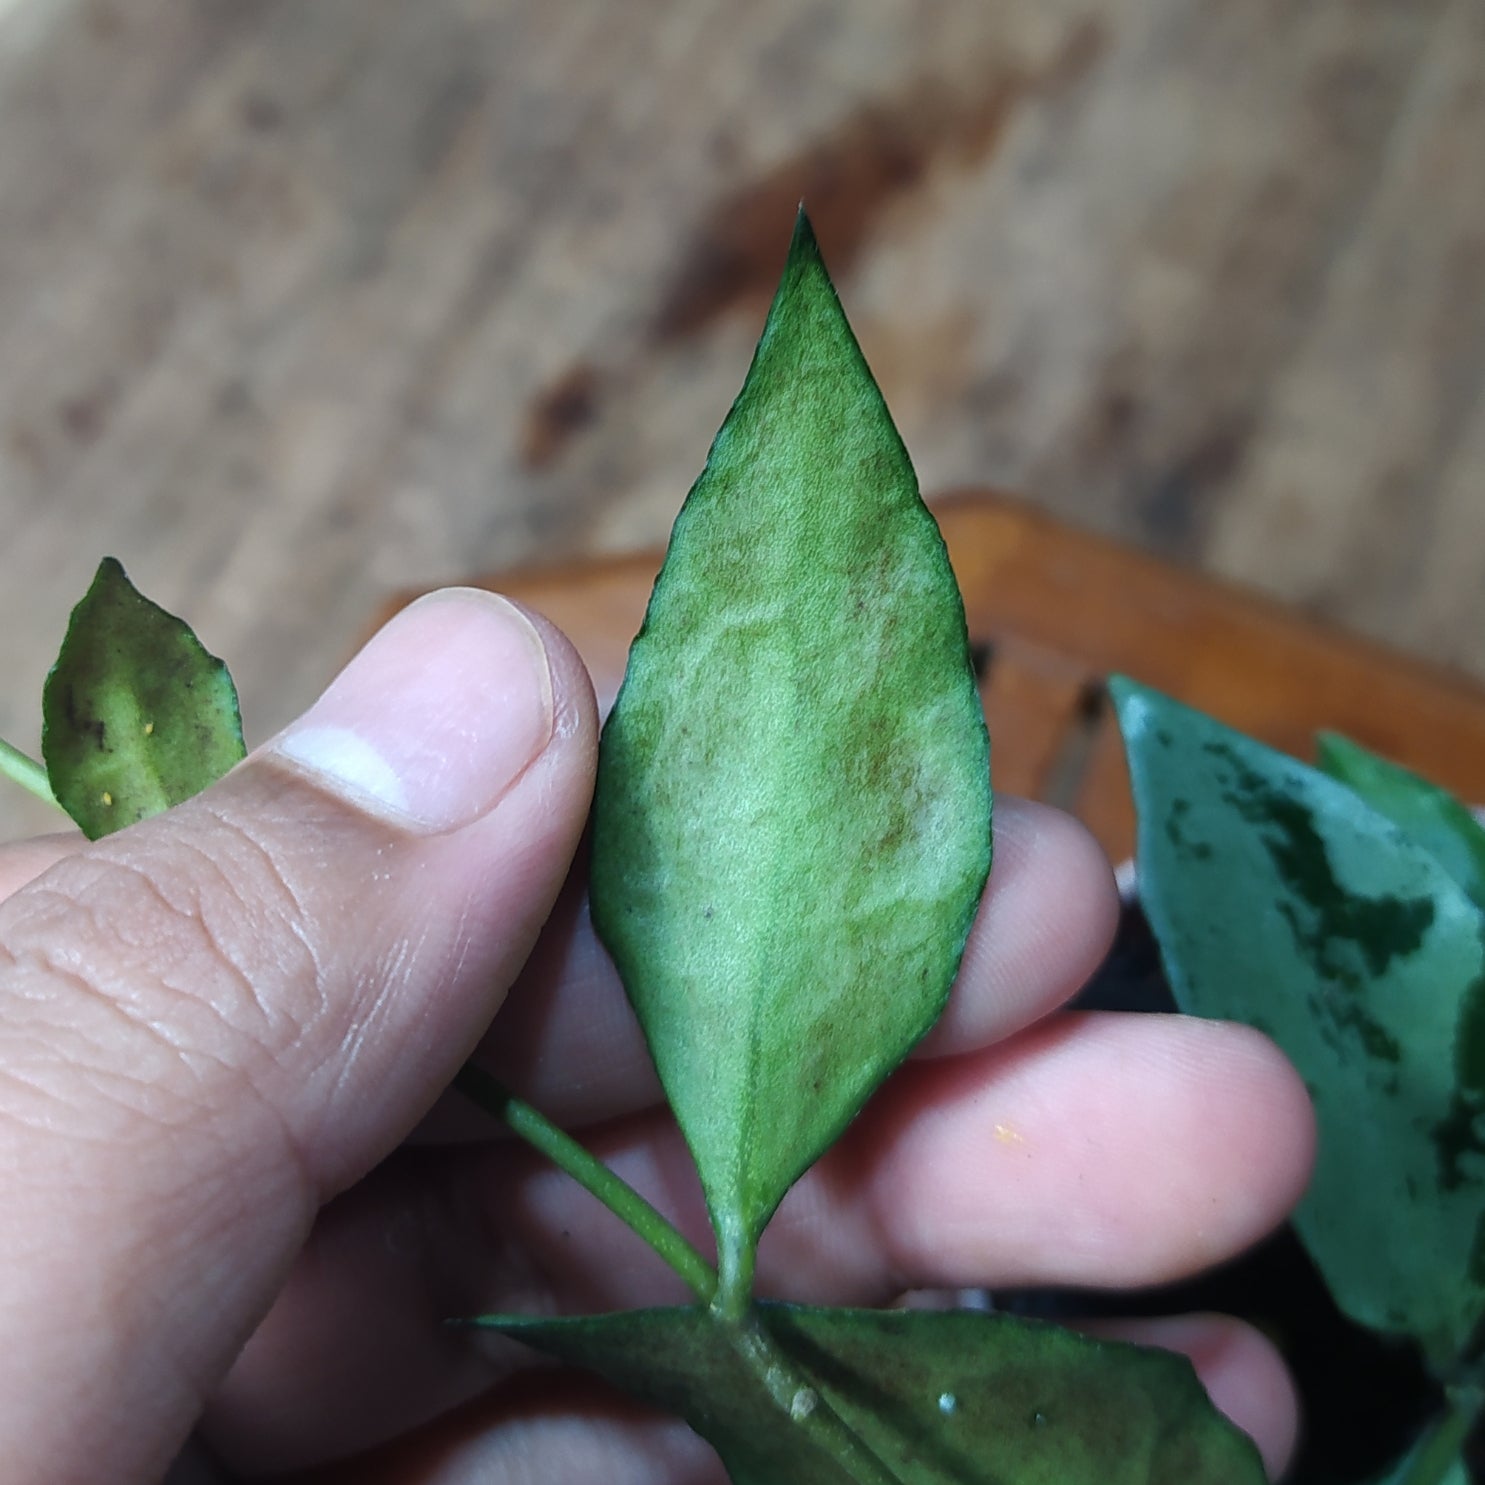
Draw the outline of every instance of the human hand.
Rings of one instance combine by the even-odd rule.
[[[706,1229],[699,1191],[611,967],[591,936],[578,879],[560,892],[587,813],[597,729],[587,675],[562,636],[494,599],[455,591],[414,605],[369,646],[310,713],[203,796],[98,844],[53,838],[0,852],[0,948],[0,1452],[14,1481],[157,1480],[194,1426],[229,1479],[301,1469],[310,1480],[705,1482],[719,1477],[711,1452],[679,1424],[650,1417],[508,1345],[442,1327],[441,1318],[490,1310],[595,1310],[683,1300],[678,1280],[587,1194],[440,1093],[472,1051],[563,1126],[589,1125],[593,1148],[700,1242]],[[1252,1031],[1169,1017],[1051,1016],[1102,957],[1116,910],[1107,865],[1079,826],[1044,807],[997,799],[995,868],[949,1010],[917,1055],[785,1203],[759,1253],[762,1288],[819,1303],[883,1303],[907,1287],[1158,1283],[1226,1258],[1278,1221],[1303,1186],[1313,1138],[1304,1090],[1278,1053]],[[1190,1352],[1217,1403],[1258,1439],[1272,1472],[1292,1447],[1296,1410],[1282,1367],[1264,1340],[1234,1322],[1210,1319],[1144,1324],[1139,1337]]]

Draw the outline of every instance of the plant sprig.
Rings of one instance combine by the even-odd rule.
[[[685,1418],[717,1448],[735,1485],[1183,1485],[1193,1480],[1262,1485],[1256,1448],[1213,1409],[1187,1359],[983,1312],[837,1310],[773,1304],[755,1294],[757,1243],[785,1193],[837,1137],[943,1010],[990,867],[989,755],[960,598],[941,538],[802,216],[749,374],[681,514],[600,750],[590,874],[594,922],[614,957],[701,1179],[719,1257],[715,1268],[666,1218],[556,1126],[475,1066],[456,1084],[559,1165],[641,1237],[689,1285],[696,1304],[592,1317],[483,1316],[473,1321],[592,1371]],[[44,698],[43,768],[5,748],[0,770],[54,796],[90,835],[108,834],[203,789],[244,755],[235,689],[188,628],[139,595],[110,558],[77,608]]]
[[[6,777],[46,804],[61,808],[50,786],[45,767],[0,737],[0,776]]]

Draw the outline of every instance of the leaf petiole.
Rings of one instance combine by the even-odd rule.
[[[1427,1430],[1421,1445],[1405,1470],[1397,1479],[1397,1485],[1444,1485],[1451,1477],[1451,1471],[1461,1469],[1461,1451],[1485,1403],[1485,1395],[1475,1386],[1448,1390],[1448,1409]]]
[[[717,1274],[697,1250],[654,1207],[534,1107],[510,1093],[499,1080],[469,1063],[455,1077],[454,1086],[486,1111],[500,1118],[513,1132],[560,1167],[636,1232],[688,1285],[701,1303],[710,1304],[717,1296]],[[740,1357],[783,1411],[860,1485],[900,1485],[896,1475],[885,1466],[846,1423],[828,1406],[763,1328],[750,1304],[738,1317],[718,1318]]]
[[[61,808],[51,789],[44,766],[4,740],[0,738],[0,775],[7,777],[47,804]]]
[[[718,1288],[712,1300],[712,1309],[721,1319],[736,1324],[744,1320],[752,1311],[757,1241],[734,1220],[718,1222],[714,1220],[718,1235]]]
[[[641,1237],[685,1282],[701,1303],[710,1303],[717,1287],[717,1275],[698,1250],[640,1195],[534,1107],[511,1094],[496,1078],[468,1063],[455,1078],[454,1086],[486,1111],[502,1119],[513,1132],[555,1163]]]

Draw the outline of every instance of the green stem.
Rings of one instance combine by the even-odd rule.
[[[49,785],[47,773],[44,766],[0,738],[0,774],[12,780],[46,803],[57,808],[61,808]]]
[[[1448,1409],[1432,1425],[1398,1485],[1439,1485],[1458,1462],[1462,1448],[1485,1402],[1485,1393],[1474,1387],[1462,1387],[1448,1391]]]
[[[713,1220],[718,1236],[718,1288],[711,1307],[720,1317],[733,1324],[740,1324],[750,1315],[752,1310],[757,1241],[740,1226],[735,1217]]]
[[[717,1275],[698,1251],[648,1202],[536,1109],[510,1093],[497,1079],[468,1063],[454,1079],[454,1086],[560,1167],[636,1232],[676,1271],[729,1334],[737,1352],[774,1402],[823,1453],[835,1461],[857,1485],[903,1485],[898,1477],[841,1418],[767,1332],[750,1302],[737,1314],[725,1313]],[[733,1299],[741,1286],[751,1288],[753,1244],[742,1243],[731,1264]]]
[[[498,1080],[469,1063],[454,1079],[454,1086],[488,1112],[502,1119],[512,1131],[555,1163],[637,1233],[678,1274],[702,1303],[710,1303],[716,1289],[717,1275],[698,1250],[648,1202],[563,1131],[528,1104],[508,1092]]]

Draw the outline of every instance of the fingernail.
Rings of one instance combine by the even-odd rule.
[[[447,589],[418,600],[389,622],[346,667],[312,708],[269,744],[266,751],[356,807],[428,834],[466,826],[492,809],[552,738],[554,723],[552,680],[544,645],[530,621],[507,600],[477,589]]]

